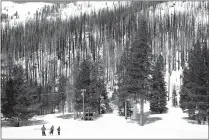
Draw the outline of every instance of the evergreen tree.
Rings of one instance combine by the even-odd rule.
[[[110,101],[107,94],[108,94],[106,88],[106,86],[104,80],[101,79],[97,81],[97,88],[100,96],[99,101],[99,113],[107,113],[112,111],[112,108],[110,106]]]
[[[121,57],[120,62],[117,67],[117,72],[118,82],[117,84],[119,88],[118,91],[118,100],[117,105],[118,103],[119,113],[124,116],[125,116],[125,112],[120,112],[123,110],[125,110],[124,103],[127,99],[129,95],[129,92],[127,88],[126,87],[128,81],[127,78],[127,69],[129,62],[130,54],[130,50],[129,46],[126,46],[124,49],[123,53]]]
[[[101,108],[103,106],[106,113],[109,109],[110,111],[109,100],[107,95],[106,88],[104,78],[104,70],[102,65],[102,61],[98,58],[96,62],[92,62],[91,58],[88,55],[87,59],[84,60],[81,65],[80,71],[76,80],[76,85],[75,104],[75,108],[77,111],[81,111],[83,106],[83,97],[81,94],[81,89],[86,89],[85,93],[84,94],[84,102],[85,110],[94,111],[98,111],[99,114],[101,111],[100,107]]]
[[[166,109],[166,87],[163,72],[163,57],[160,55],[158,58],[153,71],[152,78],[152,85],[151,83],[152,90],[150,96],[150,109],[151,111],[161,113],[165,111]]]
[[[184,111],[184,109],[188,109],[188,113],[190,117],[194,117],[198,122],[198,123],[202,123],[200,122],[207,119],[205,118],[208,117],[208,110],[209,106],[208,99],[209,95],[208,88],[208,71],[209,66],[208,62],[209,62],[208,52],[206,45],[201,47],[201,45],[199,41],[198,40],[194,47],[195,48],[191,50],[189,54],[188,66],[184,71],[183,76],[184,74],[182,89],[180,95],[180,106]]]
[[[67,85],[66,84],[67,80],[65,76],[63,75],[61,75],[59,79],[58,89],[58,93],[60,96],[59,101],[61,102],[62,106],[62,111],[64,114],[64,107],[66,99],[66,87]]]
[[[10,117],[18,116],[23,119],[27,119],[38,113],[40,105],[38,102],[38,93],[36,89],[37,89],[33,83],[28,83],[30,82],[25,81],[24,72],[24,70],[22,66],[20,65],[18,65],[13,68],[12,77],[7,83],[5,90],[5,93],[6,97],[4,101],[4,103],[2,107],[2,111],[5,116]]]
[[[3,113],[5,117],[12,118],[10,117],[15,116],[14,111],[14,107],[16,103],[15,100],[15,93],[14,84],[15,84],[13,80],[14,79],[9,79],[6,83],[5,87],[4,91],[5,89],[5,94],[4,99],[2,95],[2,112]]]
[[[143,117],[144,117],[143,113],[144,105],[144,101],[147,97],[148,91],[149,82],[150,68],[150,59],[151,53],[149,45],[150,37],[147,30],[147,24],[146,22],[143,18],[139,23],[139,28],[136,34],[130,49],[129,62],[126,69],[125,80],[125,85],[126,94],[128,94],[129,95],[125,98],[131,98],[135,100],[141,99],[140,100],[141,107],[140,120],[140,124],[143,125],[144,123]]]
[[[80,70],[76,79],[75,86],[75,98],[74,96],[75,104],[75,110],[80,111],[82,110],[83,100],[82,91],[80,90],[84,89],[87,91],[84,93],[84,97],[85,101],[87,99],[85,98],[87,94],[86,94],[89,87],[91,83],[90,75],[91,69],[91,64],[90,59],[87,59],[85,60],[81,63]],[[88,92],[90,92],[89,90]]]

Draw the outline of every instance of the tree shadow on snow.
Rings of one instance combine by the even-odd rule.
[[[24,120],[26,121],[21,122],[21,126],[27,126],[38,125],[42,125],[48,123],[46,121],[42,120],[31,120],[33,121],[29,120]]]
[[[66,114],[58,116],[57,117],[57,118],[68,119],[74,118],[74,114]]]
[[[208,125],[208,124],[205,120],[205,123],[203,124],[198,124],[197,120],[192,119],[188,117],[183,117],[182,119],[191,124],[202,125]]]
[[[160,117],[151,117],[150,115],[150,111],[147,112],[145,112],[144,115],[144,121],[145,121],[144,125],[146,125],[157,122],[158,121],[163,119]],[[137,119],[130,119],[126,122],[131,123],[135,123],[139,124],[140,120],[140,114],[137,114]]]
[[[167,114],[168,113],[168,109],[169,108],[165,107],[164,111],[160,113],[160,112],[149,111],[149,114],[154,114],[152,115],[157,114]]]
[[[143,125],[145,125],[157,122],[158,121],[163,119],[160,117],[149,117],[147,118],[146,119],[145,124]]]
[[[104,114],[94,114],[93,120],[97,120],[103,117]]]
[[[150,116],[154,113],[152,111],[148,111],[147,113],[146,111],[144,117],[145,121],[144,125],[145,125],[157,122],[158,121],[163,119],[160,117],[154,117]]]
[[[20,126],[19,127],[25,126],[29,126],[38,125],[46,124],[47,122],[43,120],[23,120],[20,122]],[[1,127],[18,127],[16,126],[17,122],[13,123],[15,122],[7,121],[1,121]]]
[[[66,115],[61,115],[57,116],[57,118],[68,119],[74,119],[74,114],[64,114]],[[93,116],[93,120],[90,121],[92,121],[96,120],[102,117],[103,115],[104,114],[99,114],[95,113]],[[82,114],[81,114],[77,116],[76,120],[81,121],[82,121],[81,117],[82,119]],[[88,121],[87,119],[86,121]]]

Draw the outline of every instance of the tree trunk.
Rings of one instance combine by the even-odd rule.
[[[99,96],[99,105],[98,109],[98,113],[99,115],[101,111],[100,110],[100,101],[101,103],[100,99],[101,100]]]
[[[77,119],[76,113],[74,109],[73,113],[74,115],[74,120]]]
[[[64,116],[64,100],[62,98],[62,110]]]
[[[137,118],[137,105],[134,101],[133,106],[133,119],[136,120]]]
[[[125,115],[125,119],[127,119],[127,101],[125,101],[125,111],[124,109]]]
[[[140,125],[143,126],[144,124],[144,99],[141,99],[140,108],[141,106],[140,113]]]
[[[168,100],[169,102],[170,94],[170,73],[169,71],[168,80]]]

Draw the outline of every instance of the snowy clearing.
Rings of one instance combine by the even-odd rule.
[[[42,124],[38,125],[18,127],[12,127],[2,128],[2,138],[15,138],[19,139],[26,138],[24,139],[37,138],[48,138],[52,139],[63,138],[73,138],[71,139],[78,138],[208,138],[208,125],[200,125],[189,123],[188,120],[182,118],[187,117],[187,114],[183,113],[180,108],[176,108],[170,107],[168,113],[162,114],[150,114],[147,118],[146,124],[144,126],[140,126],[138,123],[130,119],[125,120],[125,118],[121,116],[118,116],[117,111],[111,114],[105,114],[97,120],[91,121],[74,120],[73,117],[68,119],[64,119],[60,117],[63,114],[52,114],[41,116],[36,117],[37,120],[43,120],[49,122],[44,125],[47,127],[46,136],[41,136],[41,130]],[[56,130],[54,133],[54,135],[49,136],[49,129],[53,123],[55,127],[55,131],[60,125],[61,129],[61,134],[59,137]]]

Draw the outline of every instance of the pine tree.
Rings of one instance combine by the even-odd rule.
[[[191,118],[195,119],[200,123],[208,117],[208,107],[209,109],[208,99],[209,95],[208,90],[208,69],[209,63],[208,65],[209,60],[207,47],[205,46],[201,47],[201,45],[199,41],[198,40],[194,47],[189,53],[188,66],[184,71],[183,76],[183,82],[182,89],[180,95],[180,106],[184,111],[184,109],[188,109],[188,113]]]
[[[84,60],[81,64],[80,69],[80,70],[76,79],[75,86],[75,98],[74,96],[75,104],[75,110],[80,111],[82,110],[83,98],[81,89],[85,89],[87,91],[84,94],[84,99],[86,100],[85,98],[87,94],[86,94],[89,87],[91,83],[90,75],[91,69],[91,63],[89,59]]]
[[[119,88],[118,91],[118,105],[119,111],[122,111],[124,108],[124,103],[126,100],[129,94],[129,92],[126,87],[127,83],[127,69],[129,61],[130,54],[130,50],[127,45],[124,49],[123,53],[121,57],[120,62],[117,67],[117,72],[118,82],[117,84]],[[124,116],[125,114],[121,112],[119,113]]]
[[[108,94],[106,88],[105,81],[101,79],[102,80],[98,80],[97,83],[97,88],[100,96],[99,103],[99,110],[100,112],[98,113],[107,113],[112,111],[112,108],[110,106],[110,101],[107,95]]]
[[[21,66],[16,65],[18,66],[14,66],[12,74],[12,78],[8,81],[5,89],[6,96],[5,101],[2,107],[2,111],[5,116],[9,117],[13,117],[18,116],[23,119],[27,119],[38,113],[40,105],[38,102],[38,93],[36,89],[37,89],[35,83],[28,83],[25,79],[23,67],[20,65]]]
[[[5,87],[5,95],[4,99],[2,96],[2,112],[4,115],[4,116],[9,118],[15,115],[14,112],[14,107],[16,103],[15,100],[15,93],[14,84],[14,80],[12,79],[10,79],[6,82]]]
[[[124,51],[121,57],[120,62],[117,67],[117,71],[118,83],[119,91],[118,89],[119,94],[118,96],[120,100],[124,101],[125,97],[126,96],[122,94],[125,92],[123,92],[125,89],[125,83],[127,74],[126,73],[126,68],[128,67],[129,59],[129,55],[130,51],[128,47],[127,46],[124,50]]]
[[[61,101],[62,107],[62,111],[64,115],[64,107],[66,99],[66,87],[67,85],[66,84],[67,80],[65,76],[63,75],[61,75],[59,79],[58,89],[58,93],[60,96],[59,101]]]
[[[101,56],[98,56],[92,67],[91,74],[91,82],[92,88],[96,89],[95,90],[95,94],[96,93],[94,97],[95,98],[98,100],[92,101],[92,103],[95,102],[97,103],[97,107],[96,107],[98,110],[99,115],[102,111],[103,113],[111,111],[111,109],[109,105],[109,100],[107,94],[105,80],[104,76],[105,76],[104,70],[104,66],[102,65],[102,61]]]
[[[149,33],[148,35],[146,20],[142,19],[139,24],[139,28],[136,34],[130,49],[130,53],[129,62],[126,69],[125,80],[125,85],[126,94],[128,94],[129,95],[125,98],[131,98],[135,100],[135,101],[139,99],[140,99],[141,108],[141,112],[140,123],[142,126],[144,123],[143,117],[144,117],[143,113],[144,105],[144,101],[147,97],[148,92],[150,69],[150,53],[151,53],[149,45]]]
[[[154,112],[162,113],[162,112],[166,111],[166,87],[163,72],[163,57],[160,55],[157,60],[156,64],[153,71],[152,78],[152,85],[151,83],[152,90],[149,98],[150,100],[150,110]]]

